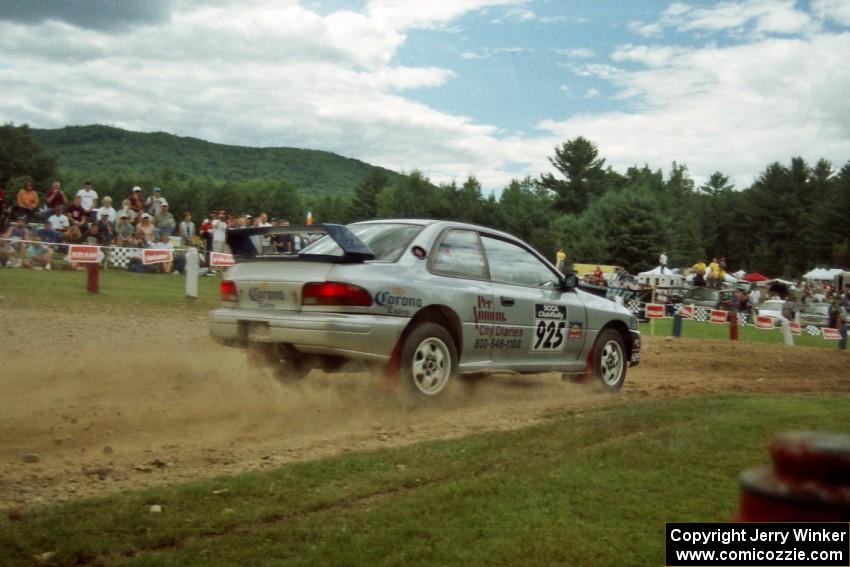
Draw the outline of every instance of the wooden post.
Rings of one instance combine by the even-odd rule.
[[[99,263],[95,262],[91,262],[87,264],[87,289],[88,293],[96,294],[99,293]]]

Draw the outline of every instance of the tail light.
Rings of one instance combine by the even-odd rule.
[[[345,283],[333,282],[312,282],[304,285],[302,292],[302,305],[335,306],[359,306],[368,307],[373,304],[372,298],[369,292],[358,286]]]
[[[221,280],[219,289],[220,293],[220,297],[223,302],[236,302],[238,298],[236,285],[234,281],[228,280]]]

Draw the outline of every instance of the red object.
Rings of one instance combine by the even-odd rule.
[[[742,279],[749,282],[760,282],[769,280],[769,278],[760,273],[754,272],[755,273],[750,273],[744,276]]]
[[[774,329],[774,318],[769,316],[757,315],[755,319],[755,324],[756,328],[761,329]]]
[[[739,511],[735,519],[741,521],[759,522],[806,521],[850,521],[850,435],[810,432],[796,432],[778,435],[772,442],[770,448],[774,466],[746,470],[740,477],[741,490]]]
[[[95,294],[99,293],[99,265],[97,262],[87,263],[87,292]]]
[[[237,301],[238,297],[237,288],[235,282],[228,280],[222,280],[219,287],[220,295],[221,300],[225,302],[233,302]]]
[[[737,313],[732,312],[729,318],[729,324],[730,340],[734,341],[738,341],[738,318]]]
[[[234,257],[232,254],[223,253],[215,252],[210,252],[210,265],[213,267],[227,267],[231,266],[235,264]]]
[[[371,295],[363,288],[351,284],[336,282],[312,282],[304,285],[302,292],[302,305],[341,306],[359,306],[368,307],[374,304]]]
[[[68,261],[72,263],[98,263],[98,246],[92,245],[69,245]]]
[[[722,310],[712,309],[710,313],[710,322],[718,324],[725,324],[728,319],[728,311]]]
[[[647,319],[659,318],[663,318],[665,314],[665,306],[662,304],[654,304],[650,303],[646,304],[645,313]]]
[[[165,263],[173,261],[172,249],[162,248],[143,249],[143,264],[146,265],[161,263]]]
[[[694,312],[694,305],[682,305],[679,314],[682,318],[692,319]]]
[[[840,335],[840,331],[837,329],[824,327],[821,330],[823,338],[829,340],[840,340],[841,336]]]
[[[802,329],[801,330],[801,325],[797,323],[792,321],[793,322],[789,322],[789,325],[792,335],[797,336],[801,335]]]

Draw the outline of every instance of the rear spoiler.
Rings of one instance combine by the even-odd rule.
[[[345,226],[337,224],[321,224],[317,225],[266,227],[254,227],[234,229],[228,229],[226,233],[226,240],[235,258],[246,260],[258,258],[268,259],[275,258],[296,258],[308,260],[330,262],[359,262],[375,259],[375,255],[368,246],[364,243]],[[327,235],[342,249],[343,255],[321,254],[284,254],[276,253],[263,255],[263,243],[267,237],[283,236],[292,234],[303,235],[307,234],[316,235]]]

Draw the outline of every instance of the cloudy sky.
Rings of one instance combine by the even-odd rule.
[[[262,0],[0,0],[0,120],[39,127],[100,123],[141,131],[164,131],[224,143],[257,146],[288,146],[327,150],[397,170],[419,169],[435,181],[461,180],[474,173],[488,189],[500,190],[510,179],[549,170],[547,158],[557,144],[580,135],[590,138],[616,170],[643,163],[668,171],[672,161],[686,164],[697,181],[720,169],[743,188],[771,161],[787,162],[791,156],[826,157],[839,167],[850,160],[850,0],[753,0],[710,2],[591,0]]]

